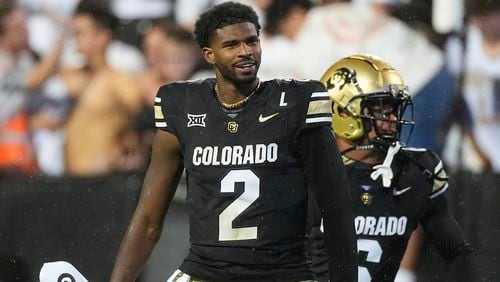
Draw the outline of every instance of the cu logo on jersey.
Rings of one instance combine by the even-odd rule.
[[[350,84],[356,81],[356,73],[354,70],[347,68],[340,68],[335,71],[335,72],[326,82],[326,88],[329,90],[338,87],[341,91],[343,88],[346,84]]]
[[[188,120],[187,127],[191,127],[196,126],[205,127],[205,122],[206,114],[201,114],[197,115],[191,114],[187,114]]]
[[[239,127],[238,123],[237,123],[233,121],[229,122],[228,121],[227,128],[230,133],[237,133],[238,131],[238,127]]]

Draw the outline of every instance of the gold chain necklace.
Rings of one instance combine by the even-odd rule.
[[[214,85],[214,92],[217,100],[220,105],[225,108],[229,110],[231,110],[239,108],[245,104],[249,99],[251,95],[246,96],[245,98],[237,102],[230,104],[224,102],[220,99],[218,91],[218,86],[217,81]],[[257,86],[252,92],[252,93],[260,87],[260,79]]]

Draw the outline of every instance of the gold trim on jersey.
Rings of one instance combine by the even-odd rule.
[[[432,192],[435,192],[445,187],[447,183],[448,176],[445,170],[444,170],[442,162],[440,162],[435,168],[434,174],[440,179],[434,178],[433,188]]]
[[[155,119],[164,119],[164,117],[161,106],[155,105],[154,107],[154,111]]]
[[[342,159],[344,166],[350,165],[351,164],[355,162],[355,161],[344,155],[342,155]]]
[[[332,104],[330,100],[318,100],[314,101],[311,101],[309,104],[307,115],[323,114],[327,114],[331,115],[332,113]]]

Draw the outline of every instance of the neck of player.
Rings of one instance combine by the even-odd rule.
[[[350,140],[339,136],[337,136],[337,143],[340,152],[344,152],[343,155],[349,158],[354,160],[359,161],[370,164],[377,164],[382,162],[384,158],[384,154],[380,151],[374,148],[368,149],[356,149],[356,147],[362,148],[365,144],[370,145],[366,142],[362,142]]]
[[[246,83],[235,84],[235,83],[222,79],[217,78],[215,89],[218,99],[222,102],[226,104],[232,104],[237,103],[249,96],[253,92],[257,89],[260,84],[259,78],[257,78],[250,82]]]

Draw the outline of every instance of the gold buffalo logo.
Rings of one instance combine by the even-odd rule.
[[[356,84],[356,74],[355,70],[343,67],[336,70],[330,77],[326,82],[326,88],[329,90],[338,87],[340,91],[341,90],[342,90],[345,85],[353,83]]]

